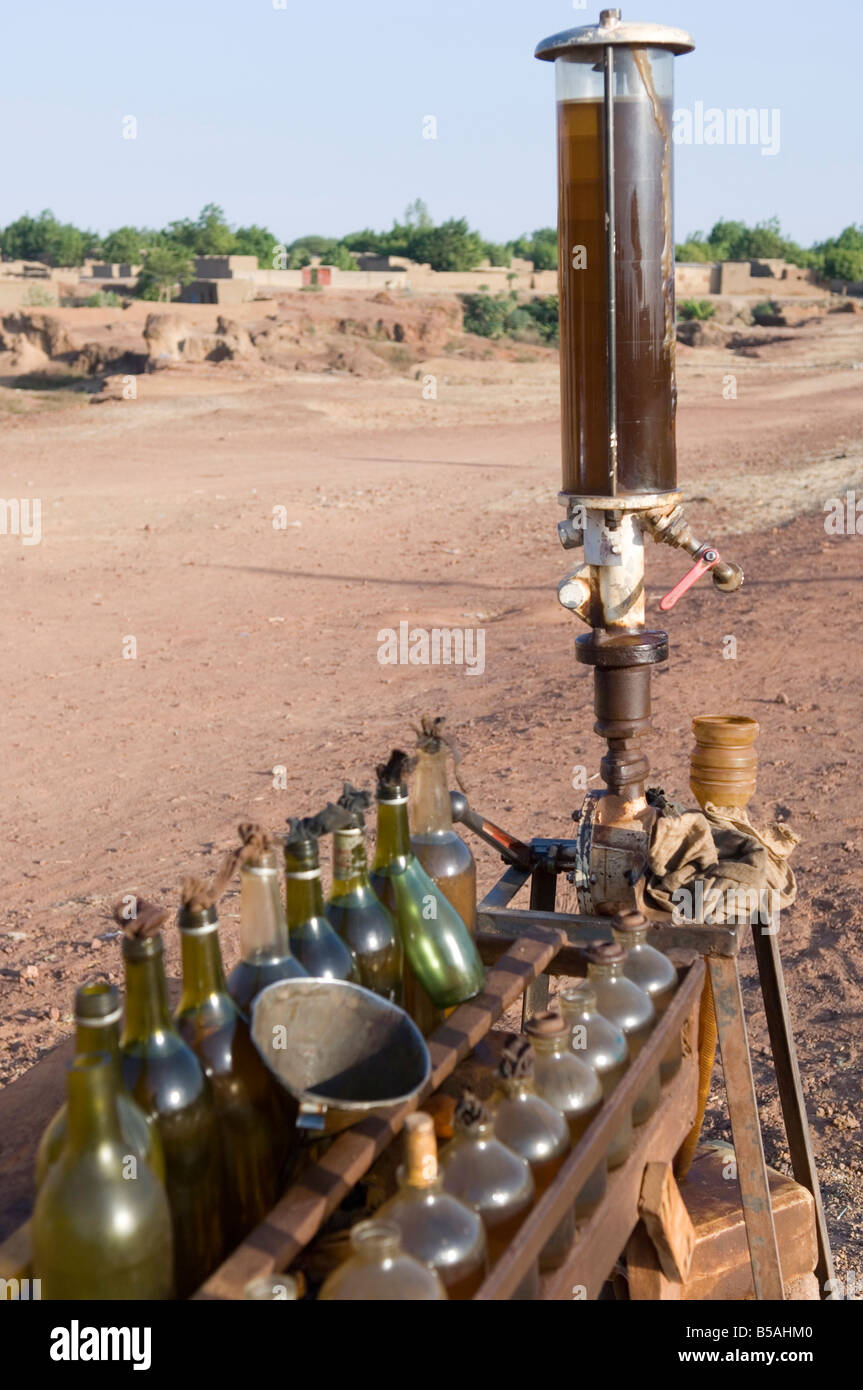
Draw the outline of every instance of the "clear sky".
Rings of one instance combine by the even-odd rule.
[[[599,12],[565,0],[348,0],[96,0],[42,0],[6,7],[2,27],[4,59],[0,98],[0,223],[49,206],[60,219],[104,231],[125,223],[158,226],[175,217],[195,216],[206,201],[220,203],[233,223],[265,224],[286,242],[306,232],[339,235],[365,226],[388,227],[417,196],[425,199],[435,220],[464,215],[490,240],[503,240],[555,220],[553,66],[532,59],[536,41],[558,30],[595,20]],[[832,0],[831,6],[785,0],[640,0],[637,9],[622,5],[623,17],[679,25],[694,34],[697,51],[676,61],[676,107],[779,109],[779,153],[763,156],[757,146],[681,145],[676,150],[676,239],[723,216],[752,222],[777,214],[787,234],[807,245],[863,219],[860,95],[863,84],[863,0]],[[423,139],[423,118],[437,121],[437,140]],[[122,138],[127,115],[137,121],[136,139]]]

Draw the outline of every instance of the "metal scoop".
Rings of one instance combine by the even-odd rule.
[[[371,1115],[381,1115],[417,1096],[431,1073],[431,1061],[424,1038],[409,1016],[400,1008],[357,984],[339,980],[297,978],[278,981],[263,989],[252,1005],[251,1033],[256,1046],[269,1070],[299,1103],[297,1128],[335,1132]]]

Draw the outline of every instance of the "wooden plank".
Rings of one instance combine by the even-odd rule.
[[[740,982],[736,959],[714,957],[709,963],[727,1103],[733,1136],[756,1295],[759,1300],[783,1301],[784,1296],[782,1274],[770,1200],[760,1123],[754,1087]]]
[[[640,1220],[626,1245],[626,1267],[629,1301],[682,1301],[682,1284],[666,1276],[659,1261],[656,1248],[644,1225]]]
[[[692,1262],[696,1238],[695,1228],[682,1198],[670,1164],[651,1161],[645,1167],[639,1201],[639,1210],[644,1226],[656,1249],[658,1260],[667,1278],[682,1283],[687,1279]]]
[[[660,1103],[650,1120],[635,1131],[635,1144],[625,1164],[609,1175],[606,1199],[580,1228],[563,1268],[545,1277],[543,1298],[572,1300],[572,1285],[584,1285],[588,1298],[596,1298],[639,1218],[638,1205],[644,1164],[650,1159],[670,1161],[694,1121],[697,1085],[696,1023],[705,967],[700,958],[692,965],[651,1036],[613,1094],[564,1163],[558,1175],[517,1232],[507,1252],[491,1272],[474,1298],[478,1301],[507,1300],[515,1290],[544,1243],[566,1213],[576,1194],[607,1150],[620,1122],[620,1114],[632,1105],[677,1032],[683,1032],[683,1060],[677,1075],[664,1086]]]
[[[570,944],[583,946],[601,940],[611,940],[612,932],[609,918],[560,912],[550,912],[529,908],[492,907],[478,910],[477,926],[485,931],[493,931],[516,939],[529,926],[557,926],[565,931]],[[651,922],[650,943],[663,952],[675,947],[693,948],[702,956],[736,956],[740,950],[741,928],[734,926],[710,926],[688,923],[674,926],[668,916],[660,922]]]
[[[505,1011],[554,958],[565,938],[561,931],[546,931],[541,936],[515,942],[488,974],[484,993],[458,1008],[429,1039],[432,1069],[430,1080],[415,1102],[400,1107],[388,1118],[369,1119],[344,1132],[334,1142],[322,1159],[305,1171],[270,1213],[194,1295],[195,1299],[240,1299],[249,1280],[288,1267],[402,1127],[405,1117],[437,1089]]]

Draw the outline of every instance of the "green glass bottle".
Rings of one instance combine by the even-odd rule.
[[[475,996],[484,987],[485,975],[480,956],[464,922],[417,860],[411,848],[408,824],[406,774],[411,760],[400,750],[394,750],[387,764],[377,767],[378,836],[371,878],[372,888],[397,919],[405,955],[405,1006],[424,1032],[428,1026],[415,995],[412,1008],[410,987],[416,982],[437,1009],[449,1008]]]
[[[342,813],[333,829],[333,885],[326,909],[328,919],[352,953],[357,965],[360,985],[397,1004],[401,1005],[403,955],[400,937],[395,919],[375,894],[370,884],[364,836],[364,811],[370,803],[370,795],[345,783],[343,793],[333,811]]]
[[[473,937],[476,926],[476,864],[470,848],[454,829],[447,775],[447,757],[451,754],[457,764],[459,755],[454,741],[443,733],[444,717],[423,716],[417,738],[416,763],[409,794],[409,821],[411,833],[411,848],[422,866],[457,912]]]
[[[300,820],[291,818],[284,846],[287,920],[292,952],[312,978],[339,979],[358,982],[358,972],[352,952],[335,930],[325,914],[317,838],[329,828],[319,816]]]
[[[171,1217],[165,1189],[146,1163],[132,1155],[122,1131],[117,1102],[116,1063],[109,1055],[92,1052],[75,1058],[67,1073],[66,1139],[59,1159],[48,1172],[38,1194],[32,1220],[33,1274],[41,1280],[42,1298],[53,1300],[163,1300],[173,1296],[173,1263]]]
[[[240,936],[241,958],[228,977],[228,991],[247,1018],[253,1000],[264,987],[278,980],[306,976],[307,972],[291,951],[285,913],[281,897],[276,853],[271,837],[259,826],[244,822],[238,827],[242,843],[234,858],[240,869],[241,892],[240,903]]]
[[[247,1022],[227,990],[218,937],[217,888],[191,879],[184,880],[179,920],[184,988],[174,1017],[179,1033],[196,1055],[212,1087],[222,1156],[225,1226],[229,1247],[239,1244],[251,1228],[260,1223],[274,1205],[281,1182],[289,1137],[275,1084],[252,1040]]]
[[[124,1085],[120,1063],[120,1025],[122,1014],[117,988],[106,982],[93,982],[79,987],[75,996],[76,1037],[74,1050],[78,1056],[101,1052],[109,1056],[114,1066],[117,1091],[116,1100],[122,1135],[128,1151],[147,1163],[161,1182],[165,1177],[165,1164],[162,1146],[154,1118],[145,1114],[132,1098]],[[37,1192],[49,1170],[60,1156],[67,1133],[68,1111],[65,1102],[45,1130],[37,1152],[35,1170],[35,1185]]]
[[[170,1016],[163,962],[163,944],[158,928],[169,915],[139,901],[136,918],[124,923],[125,933],[122,945],[126,980],[126,1003],[121,1066],[126,1086],[141,1109],[155,1120],[164,1152],[167,1191],[174,1236],[175,1287],[177,1296],[184,1299],[196,1290],[218,1264],[224,1251],[221,1170],[215,1111],[211,1088],[195,1055],[179,1035]]]

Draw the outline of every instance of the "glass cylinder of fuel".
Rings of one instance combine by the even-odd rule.
[[[621,22],[619,10],[603,10],[598,23],[551,36],[537,47],[536,57],[555,62],[558,142],[559,226],[559,293],[562,423],[563,493],[578,497],[665,492],[676,486],[674,254],[672,227],[672,177],[673,55],[692,50],[692,39],[682,31],[659,25]]]

